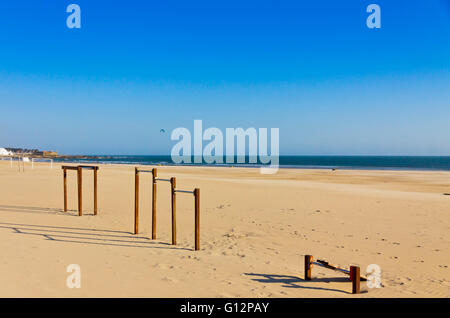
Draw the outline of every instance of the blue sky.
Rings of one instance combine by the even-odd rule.
[[[170,131],[177,127],[193,128],[193,119],[203,119],[203,127],[280,127],[280,154],[450,155],[450,0],[414,1],[299,1],[195,1],[101,1],[1,1],[0,9],[0,146],[52,149],[67,154],[169,154],[174,142],[170,140]],[[82,12],[82,28],[78,30],[66,28],[66,8],[71,2],[80,5]],[[366,8],[372,2],[381,6],[382,29],[368,29]],[[166,134],[159,133],[161,128],[166,129]]]

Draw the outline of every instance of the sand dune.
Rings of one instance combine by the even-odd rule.
[[[76,211],[76,175],[69,172],[69,212],[63,212],[62,171],[57,163],[51,170],[46,163],[35,163],[35,170],[26,165],[24,173],[6,162],[0,162],[0,245],[3,257],[0,263],[0,297],[274,297],[450,297],[450,196],[443,194],[450,192],[450,173],[444,172],[294,170],[282,169],[277,175],[260,175],[258,169],[193,167],[159,167],[159,177],[177,176],[177,187],[185,189],[201,188],[201,251],[193,251],[194,237],[193,200],[191,196],[178,196],[178,246],[170,246],[170,199],[169,184],[158,184],[158,211],[157,240],[151,240],[150,177],[141,177],[141,234],[133,235],[134,209],[134,166],[120,165],[102,165],[99,172],[99,215],[92,216],[92,177],[87,171],[84,175],[84,214],[81,218]],[[363,274],[370,263],[380,265],[382,272],[382,288],[369,289],[362,282],[363,294],[351,295],[351,284],[344,275],[315,266],[312,281],[303,281],[303,257],[307,253],[342,266],[359,265]],[[78,264],[81,268],[81,288],[67,288],[68,264]]]

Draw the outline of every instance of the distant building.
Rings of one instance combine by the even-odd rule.
[[[6,150],[10,152],[14,155],[16,155],[21,154],[19,155],[26,154],[32,154],[40,150],[35,149],[31,149],[17,148],[5,148]]]
[[[50,157],[53,156],[58,156],[58,153],[54,151],[43,151],[44,154],[42,155]]]
[[[13,148],[12,148],[0,148],[0,155],[6,156],[11,155],[18,155],[22,156],[24,155],[33,156],[54,157],[58,156],[58,153],[54,151],[43,151],[36,149]]]
[[[8,156],[12,155],[12,153],[4,148],[0,148],[0,156]]]
[[[54,151],[36,151],[38,152],[34,152],[33,155],[37,155],[47,157],[51,157],[58,156],[58,153]]]

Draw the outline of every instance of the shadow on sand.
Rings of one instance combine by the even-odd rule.
[[[351,289],[351,285],[350,281],[348,277],[341,277],[319,278],[314,278],[310,282],[298,277],[286,275],[269,274],[245,273],[245,275],[253,277],[252,280],[258,282],[266,284],[280,284],[286,288],[296,288],[314,290],[320,290],[337,292],[347,294],[351,294],[351,291],[346,291],[346,289]],[[326,288],[314,286],[310,286],[311,284],[320,283],[320,282],[324,283],[337,282],[347,283],[347,285],[343,286],[343,289]],[[308,286],[304,285],[308,283]],[[363,293],[363,291],[360,292]]]
[[[151,240],[150,238],[142,236],[137,236],[130,232],[113,230],[106,230],[86,228],[41,225],[0,222],[0,229],[8,229],[18,234],[40,236],[45,239],[57,242],[62,242],[110,246],[143,248],[167,249],[184,250],[190,250],[192,249],[173,246],[168,243]],[[78,212],[73,210],[65,212],[61,209],[34,207],[12,206],[0,205],[0,212],[5,211],[29,213],[40,213],[59,214],[67,216],[78,216]]]
[[[78,210],[74,210],[70,209],[66,212],[65,213],[63,209],[53,208],[34,207],[18,206],[0,205],[0,212],[14,212],[23,213],[46,214],[58,215],[73,216],[78,216]],[[86,214],[83,210],[83,214],[88,215],[93,215],[93,213],[88,213]]]

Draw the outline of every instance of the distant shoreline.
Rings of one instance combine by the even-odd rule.
[[[279,169],[310,169],[341,170],[366,170],[419,171],[450,171],[450,156],[280,156]],[[173,164],[171,156],[165,155],[155,155],[147,156],[143,155],[135,156],[117,155],[103,155],[89,156],[81,155],[69,156],[68,155],[51,157],[55,162],[78,163],[90,163],[132,165],[147,165],[205,167],[230,167],[253,168],[267,167],[267,165],[259,164],[249,164],[248,156],[244,163],[220,163],[222,164],[193,163]]]

